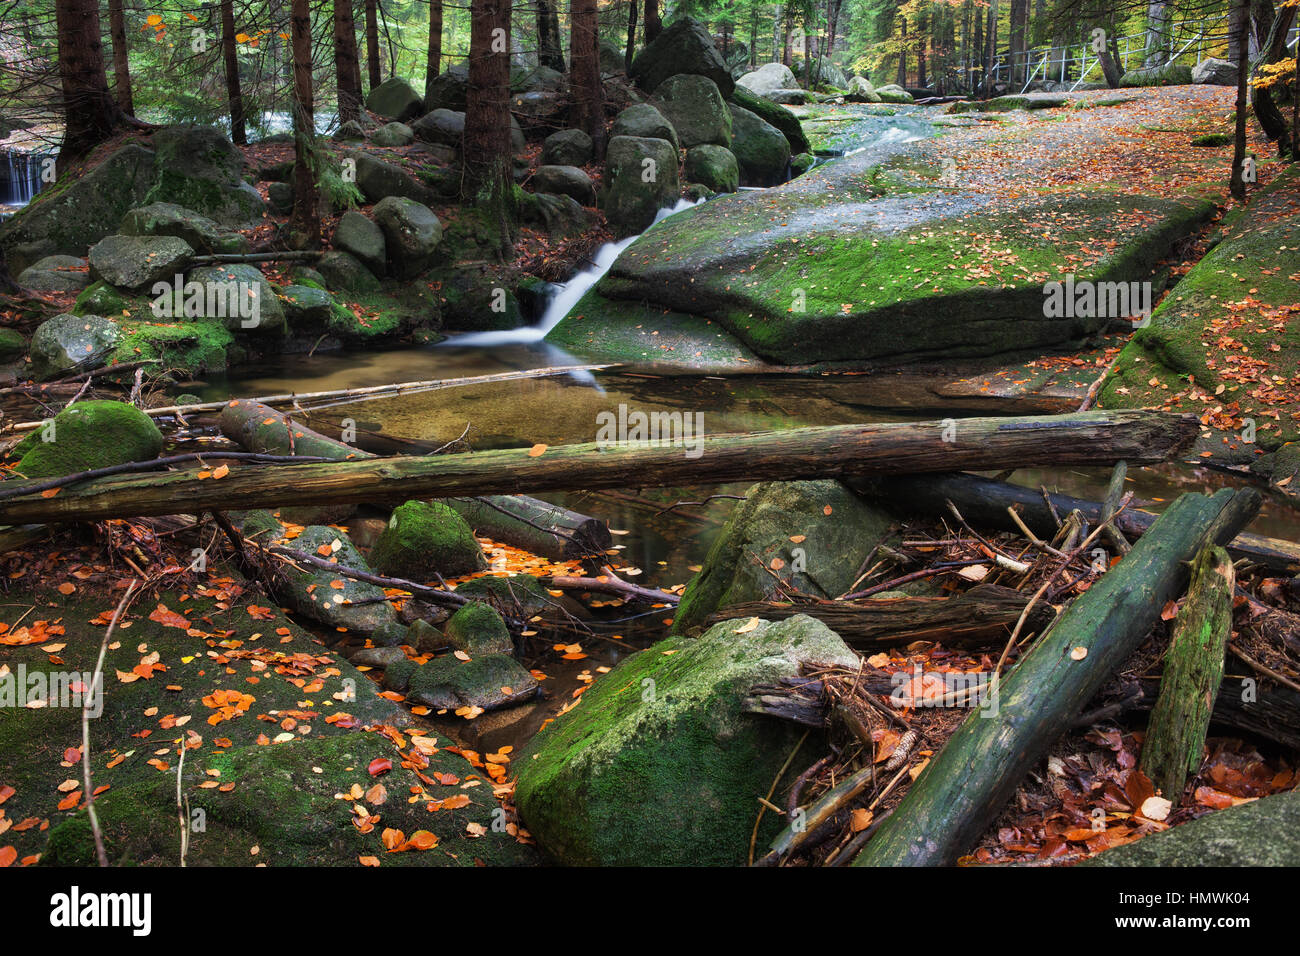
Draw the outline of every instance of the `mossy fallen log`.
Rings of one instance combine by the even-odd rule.
[[[1257,514],[1261,499],[1256,492],[1223,490],[1212,496],[1185,494],[1176,499],[1126,556],[1071,605],[1019,663],[968,716],[916,780],[902,802],[853,862],[857,865],[952,865],[969,850],[1000,812],[1025,775],[1059,737],[1070,729],[1083,708],[1144,640],[1166,603],[1186,587],[1189,563],[1205,546],[1230,539]]]

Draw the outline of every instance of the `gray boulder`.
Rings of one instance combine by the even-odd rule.
[[[454,65],[438,76],[429,86],[424,106],[425,111],[444,109],[463,112],[467,107],[468,69],[466,65]]]
[[[281,293],[281,303],[285,311],[287,320],[291,328],[298,329],[320,325],[328,321],[334,304],[332,296],[325,290],[310,286],[291,285],[284,288]]]
[[[210,283],[224,290],[230,290],[219,297],[223,305],[222,314],[208,317],[221,319],[229,330],[251,334],[275,336],[283,335],[286,330],[285,312],[271,285],[256,266],[248,263],[238,263],[196,268],[189,272],[187,280],[206,284]],[[231,302],[237,302],[238,308],[230,309]]]
[[[662,139],[668,141],[674,150],[679,149],[680,145],[676,130],[660,110],[650,103],[640,103],[629,107],[617,114],[611,128],[611,138],[621,136]]]
[[[746,73],[736,80],[736,85],[745,87],[758,96],[766,96],[775,90],[794,88],[798,86],[795,75],[791,69],[780,63],[768,63],[750,72]]]
[[[359,122],[355,120],[350,120],[341,124],[337,130],[331,135],[333,139],[341,141],[365,141],[365,131]]]
[[[679,148],[687,148],[704,144],[729,145],[731,136],[731,117],[730,112],[716,84],[710,79],[701,75],[683,74],[668,78],[655,90],[654,103],[677,131]]]
[[[578,129],[565,129],[552,134],[544,141],[541,156],[541,160],[544,165],[583,166],[592,161],[594,154],[593,142],[586,132]]]
[[[803,105],[810,101],[811,94],[801,89],[796,88],[792,89],[780,89],[770,92],[767,96],[772,102],[783,105]]]
[[[648,92],[654,92],[667,78],[680,74],[698,74],[712,79],[724,97],[730,96],[735,84],[725,62],[717,50],[708,31],[699,21],[689,17],[681,17],[668,26],[634,58],[629,74],[637,85]]]
[[[172,203],[157,202],[131,210],[123,217],[118,229],[119,233],[126,236],[174,236],[187,242],[197,254],[238,253],[248,252],[249,244],[244,237],[221,226],[213,220],[194,211]]]
[[[396,77],[391,77],[371,90],[366,99],[366,108],[371,111],[387,119],[403,122],[421,114],[423,110],[423,101],[407,81]]]
[[[350,632],[363,636],[397,623],[395,608],[384,598],[384,591],[376,585],[341,576],[335,571],[303,563],[298,567],[286,565],[283,571],[284,585],[279,596],[299,612],[331,628],[345,628]],[[347,534],[337,528],[317,525],[308,527],[289,544],[295,549],[319,557],[323,548],[330,549],[329,562],[367,572],[371,569]]]
[[[153,134],[156,157],[154,182],[146,197],[146,203],[167,202],[195,211],[226,226],[241,227],[256,224],[265,216],[265,204],[257,190],[242,179],[243,157],[221,130],[212,126],[178,125],[164,128]]]
[[[376,130],[370,139],[374,145],[384,147],[402,147],[411,144],[414,139],[414,134],[410,126],[400,122],[390,122]]]
[[[570,196],[584,206],[591,207],[596,204],[596,194],[595,185],[585,171],[575,166],[559,165],[547,165],[537,169],[533,178],[533,184],[537,192]]]
[[[148,291],[159,280],[171,282],[176,275],[182,273],[194,254],[193,248],[182,239],[172,236],[133,236],[113,235],[104,238],[90,248],[88,257],[91,279],[101,279],[116,287],[136,292]]]
[[[683,174],[688,183],[700,183],[716,193],[736,192],[739,185],[739,168],[735,155],[727,148],[706,143],[692,148],[687,151]]]
[[[100,316],[62,314],[46,321],[36,329],[29,346],[33,377],[38,380],[57,378],[75,371],[99,367],[122,339],[121,332],[112,320]]]
[[[763,187],[777,185],[786,181],[791,152],[789,142],[783,133],[750,111],[733,105],[732,112],[733,117],[731,151],[735,154],[740,169],[740,181],[742,185]]]
[[[38,292],[79,292],[90,284],[86,259],[63,255],[56,255],[43,258],[19,273],[16,280],[19,286]]]
[[[810,144],[802,128],[802,124],[792,111],[763,97],[756,96],[745,88],[738,86],[731,97],[731,105],[741,107],[756,115],[770,125],[780,130],[786,138],[793,153],[806,152],[811,150]]]
[[[605,207],[606,216],[615,235],[621,237],[632,235],[643,231],[652,224],[659,210],[676,202],[680,192],[677,150],[667,140],[619,135],[610,139],[606,157],[606,182],[608,186]]]
[[[565,74],[546,66],[539,65],[530,69],[511,82],[511,94],[519,94],[537,92],[549,92],[562,93],[567,92],[569,85]]]
[[[414,200],[429,205],[435,205],[439,199],[431,189],[419,182],[399,166],[384,161],[365,153],[353,153],[348,156],[356,161],[356,183],[368,202],[375,203],[388,196],[397,196]]]
[[[372,216],[383,234],[391,273],[399,279],[411,279],[425,272],[433,265],[443,233],[442,224],[432,210],[419,202],[401,197],[388,197],[373,206]]]
[[[380,287],[380,282],[370,270],[351,254],[338,250],[333,250],[324,254],[317,262],[316,267],[330,289],[343,292],[360,293],[375,291]]]
[[[415,122],[411,127],[416,137],[425,142],[461,149],[463,143],[465,127],[465,112],[439,108],[428,113]]]
[[[387,254],[385,237],[382,229],[373,221],[361,213],[354,210],[343,214],[338,223],[332,241],[334,247],[353,256],[368,268],[374,275],[383,275],[386,269]]]
[[[869,80],[861,76],[855,76],[850,79],[847,87],[848,99],[852,102],[865,102],[869,103],[882,101],[879,95]]]
[[[536,698],[539,687],[538,681],[512,657],[505,654],[488,654],[464,663],[451,655],[435,659],[414,670],[409,679],[407,698],[440,710],[454,711],[462,707],[478,707],[485,711],[491,711]]]
[[[1193,82],[1192,69],[1184,64],[1171,63],[1166,65],[1129,70],[1120,78],[1120,87],[1134,87],[1188,85]],[[1231,84],[1237,83],[1234,77]]]
[[[875,93],[879,97],[881,102],[892,104],[911,104],[914,100],[913,95],[897,84],[889,84],[875,89]]]
[[[1211,57],[1199,62],[1191,69],[1191,83],[1198,84],[1236,86],[1238,69],[1237,64],[1226,60]]]

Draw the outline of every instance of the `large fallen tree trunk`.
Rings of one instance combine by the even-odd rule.
[[[923,597],[871,598],[854,602],[819,601],[799,603],[751,602],[731,606],[709,617],[709,624],[740,617],[757,617],[767,620],[780,620],[799,613],[821,620],[854,648],[873,648],[902,645],[921,640],[958,644],[985,642],[994,637],[1006,638],[1026,607],[1029,598],[1013,589],[994,585],[980,585],[952,597]],[[1050,608],[1041,605],[1036,615],[1032,610],[1029,625],[1041,625],[1051,614]]]
[[[208,510],[391,501],[421,498],[624,487],[660,487],[686,484],[898,474],[1017,467],[1030,463],[1085,464],[1162,461],[1192,443],[1199,427],[1194,417],[1133,410],[1022,418],[981,418],[912,423],[823,426],[753,434],[706,436],[688,444],[661,442],[588,443],[546,448],[498,450],[429,457],[403,457],[331,463],[232,469],[222,480],[202,479],[193,471],[102,480],[64,488],[56,495],[14,497],[0,504],[0,523],[90,520]]]
[[[613,542],[606,522],[527,496],[519,495],[443,499],[446,504],[462,515],[475,532],[535,554],[556,559],[571,559],[603,554]],[[220,417],[220,428],[224,435],[250,451],[350,460],[375,459],[374,455],[320,433],[259,402],[238,399],[227,404]]]
[[[1010,673],[964,721],[914,783],[904,799],[855,860],[855,865],[952,865],[971,848],[1002,809],[1028,771],[1074,723],[1081,710],[1144,640],[1166,603],[1186,588],[1189,562],[1207,545],[1231,539],[1257,512],[1261,501],[1257,492],[1223,490],[1210,497],[1187,493],[1176,500],[1118,565],[1105,574],[1071,605]]]
[[[1049,494],[1050,509],[1041,491],[970,474],[952,473],[901,478],[887,477],[855,480],[848,483],[858,492],[910,516],[923,515],[948,516],[950,512],[946,503],[950,499],[971,524],[1016,532],[1020,530],[1006,509],[1013,505],[1026,526],[1040,536],[1049,539],[1056,533],[1057,525],[1052,509],[1062,517],[1077,509],[1094,525],[1101,520],[1104,504],[1060,494]],[[1278,573],[1300,574],[1300,545],[1288,541],[1242,532],[1226,547],[1234,559],[1244,558]],[[1120,514],[1115,523],[1128,538],[1140,537],[1155,521],[1158,515],[1130,508]]]
[[[1142,747],[1140,767],[1160,793],[1178,807],[1188,775],[1199,768],[1213,704],[1222,680],[1227,642],[1231,632],[1235,573],[1228,554],[1219,547],[1204,548],[1194,563],[1187,596],[1175,620],[1171,642],[1166,653],[1158,698],[1150,719]]]

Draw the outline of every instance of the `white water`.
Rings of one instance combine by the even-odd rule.
[[[637,239],[639,235],[603,245],[595,254],[593,264],[562,284],[537,325],[517,329],[466,334],[452,337],[442,344],[446,346],[497,346],[507,344],[526,344],[539,342],[563,319],[582,297],[609,269],[621,253]],[[663,207],[655,217],[654,224],[696,204],[683,198],[672,207]]]

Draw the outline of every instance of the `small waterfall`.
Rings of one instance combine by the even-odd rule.
[[[4,151],[3,160],[0,164],[0,205],[5,206],[19,207],[27,205],[42,188],[43,184],[41,177],[43,161],[47,158],[44,154]]]
[[[453,337],[441,344],[448,347],[471,346],[496,346],[508,344],[524,344],[540,342],[569,312],[586,293],[608,270],[623,251],[641,236],[637,235],[604,245],[596,252],[592,265],[576,274],[560,287],[537,325],[518,329],[465,334]],[[654,223],[693,206],[693,202],[684,199],[678,201],[675,206],[662,208],[655,217]]]

